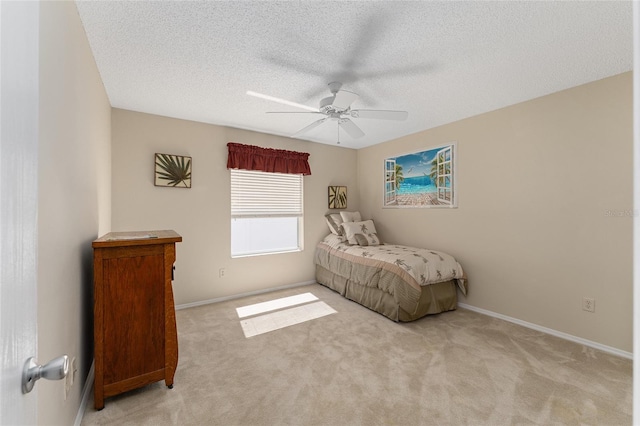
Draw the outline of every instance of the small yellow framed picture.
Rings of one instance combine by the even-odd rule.
[[[347,186],[328,186],[328,209],[347,209]]]

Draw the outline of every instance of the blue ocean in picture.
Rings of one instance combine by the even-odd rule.
[[[420,176],[416,177],[410,177],[404,178],[404,180],[401,184],[397,192],[398,195],[405,194],[412,194],[421,193],[436,192],[436,186],[432,182],[429,176]]]

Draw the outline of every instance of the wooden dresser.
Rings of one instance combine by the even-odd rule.
[[[172,281],[173,267],[175,260],[175,243],[182,241],[182,237],[172,230],[136,232],[114,232],[106,234],[92,243],[94,251],[94,325],[95,371],[94,401],[96,410],[104,408],[104,398],[147,385],[164,379],[166,385],[172,389],[178,358],[178,349]]]

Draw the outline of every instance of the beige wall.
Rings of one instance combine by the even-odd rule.
[[[384,241],[440,249],[456,256],[469,276],[470,292],[461,302],[626,351],[632,351],[632,74],[626,73],[385,143],[358,151],[359,206],[365,217],[373,217]],[[382,209],[383,159],[457,141],[459,207],[455,209]],[[582,296],[596,298],[596,313],[589,313],[582,310]]]
[[[110,228],[110,173],[110,117],[111,109],[75,6],[74,2],[41,2],[40,9],[40,86],[38,249],[38,361],[45,362],[63,354],[78,358],[78,372],[68,400],[64,401],[64,381],[41,380],[38,385],[38,423],[43,424],[72,425],[79,410],[81,395],[93,357],[92,307],[93,293],[91,241]]]
[[[364,217],[373,217],[384,241],[441,249],[457,256],[470,277],[471,290],[464,303],[626,351],[632,351],[631,260],[632,152],[631,74],[624,74],[357,151],[247,131],[115,109],[112,113],[113,157],[113,230],[176,229],[185,239],[179,246],[175,288],[176,304],[185,304],[313,280],[313,245],[325,235],[326,192],[328,184],[349,186],[349,210],[361,209]],[[229,175],[226,169],[226,145],[228,141],[309,152],[313,175],[305,178],[305,250],[299,253],[230,259]],[[458,209],[382,209],[382,159],[454,141],[458,143]],[[153,187],[152,159],[155,152],[193,156],[193,188],[187,190]],[[596,298],[596,314],[581,310],[582,296]],[[218,268],[226,268],[226,277],[218,278]]]
[[[177,244],[176,278],[174,284],[174,293],[177,305],[202,301],[314,280],[313,256],[315,245],[329,232],[323,217],[327,211],[327,185],[348,185],[349,208],[357,209],[356,151],[283,137],[117,109],[112,110],[113,189],[113,231],[168,229],[174,229],[183,236],[183,242]],[[229,173],[226,167],[228,141],[274,148],[308,152],[312,175],[304,177],[304,248],[302,252],[231,259],[230,254],[230,190]],[[192,156],[192,185],[191,189],[155,187],[153,181],[154,152]],[[226,268],[225,278],[219,278],[219,268]]]

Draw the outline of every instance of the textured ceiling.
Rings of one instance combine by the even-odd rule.
[[[407,110],[410,116],[405,122],[353,119],[366,135],[357,140],[340,131],[341,146],[355,148],[365,147],[616,74],[632,70],[632,2],[369,2],[305,2],[247,1],[219,2],[77,1],[77,5],[112,107],[289,136],[321,117],[310,114],[265,114],[269,111],[303,111],[245,94],[249,90],[316,107],[320,99],[329,95],[328,82],[341,81],[344,89],[360,94],[352,108]],[[339,134],[336,122],[328,121],[300,138],[335,145]]]

